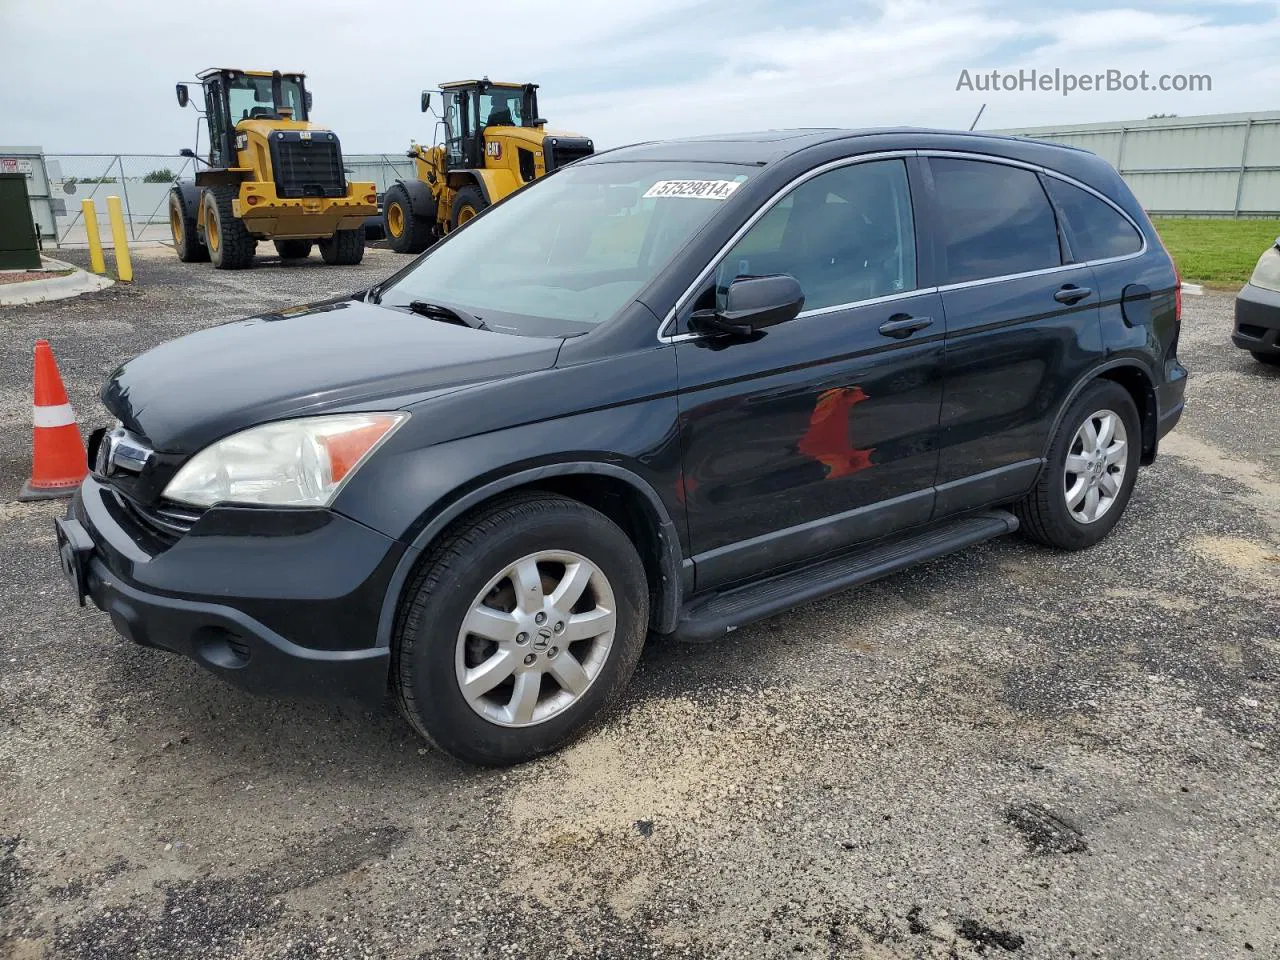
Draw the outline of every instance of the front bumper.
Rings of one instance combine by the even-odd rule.
[[[183,537],[161,550],[142,528],[135,528],[118,495],[91,475],[76,494],[65,519],[56,521],[60,561],[81,603],[86,597],[107,614],[118,632],[132,642],[185,655],[236,686],[260,694],[380,702],[386,695],[389,648],[377,645],[378,620],[386,589],[403,548],[396,541],[331,511],[278,511],[223,508],[209,509]]]
[[[1238,347],[1257,353],[1280,354],[1280,292],[1269,290],[1246,283],[1235,299],[1235,326],[1231,341]]]
[[[361,228],[368,217],[377,215],[376,186],[373,182],[348,182],[346,195],[341,197],[279,197],[273,181],[249,181],[241,185],[240,196],[232,201],[233,214],[242,218],[249,233],[280,239],[306,239],[331,237],[335,231]]]

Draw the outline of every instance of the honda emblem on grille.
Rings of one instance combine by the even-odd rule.
[[[111,476],[115,470],[114,457],[115,452],[120,442],[120,435],[115,431],[109,431],[103,437],[98,447],[95,470],[100,476],[107,477]]]
[[[97,450],[94,467],[97,474],[104,477],[110,477],[122,472],[137,474],[141,473],[152,457],[153,451],[135,438],[122,427],[117,426],[102,437]]]

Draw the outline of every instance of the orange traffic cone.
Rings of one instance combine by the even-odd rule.
[[[36,340],[34,355],[33,460],[32,477],[22,488],[18,499],[24,501],[37,500],[71,496],[88,473],[86,453],[73,410],[69,402],[48,341]]]

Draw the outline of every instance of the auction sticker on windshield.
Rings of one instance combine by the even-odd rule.
[[[657,182],[643,194],[644,198],[682,197],[704,199],[725,200],[739,187],[739,182],[724,180],[663,180]]]

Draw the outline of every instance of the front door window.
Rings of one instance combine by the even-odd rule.
[[[799,282],[805,297],[805,310],[820,309],[909,291],[916,288],[916,260],[910,191],[904,161],[896,159],[853,164],[808,180],[768,211],[735,246],[720,266],[717,276],[717,295],[721,306],[731,280],[741,276],[790,275]]]

